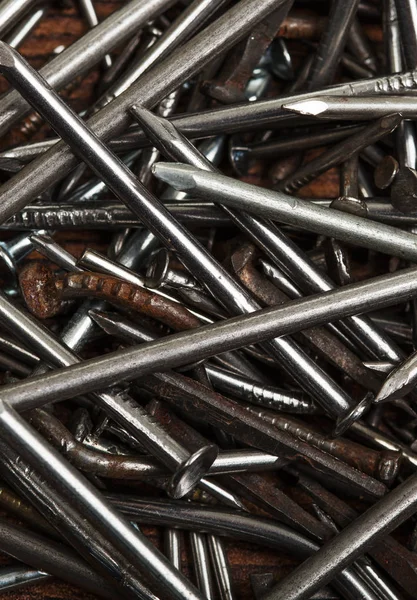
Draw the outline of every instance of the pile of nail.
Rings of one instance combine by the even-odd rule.
[[[13,599],[63,597],[151,600],[416,600],[417,594],[417,266],[417,23],[416,0],[190,0],[131,0],[102,16],[103,3],[81,0],[53,7],[30,0],[0,0],[0,83],[6,91],[0,98],[0,552],[9,558],[0,569],[0,592],[13,591]],[[44,20],[49,19],[47,31],[70,14],[85,24],[82,35],[41,64],[33,64]]]

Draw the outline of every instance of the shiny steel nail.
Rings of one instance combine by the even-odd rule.
[[[65,494],[70,494],[73,500],[89,515],[89,519],[100,521],[101,526],[105,525],[118,549],[135,564],[140,564],[156,584],[178,599],[186,597],[201,599],[201,595],[194,588],[177,570],[172,567],[168,560],[159,553],[147,539],[105,501],[91,484],[85,479],[35,432],[13,409],[2,403],[0,413],[0,426],[3,432],[3,439],[7,439],[21,456],[63,490]]]
[[[411,260],[416,260],[417,248],[415,236],[362,218],[344,214],[342,220],[336,211],[321,209],[299,198],[295,200],[281,193],[273,192],[216,174],[204,172],[189,166],[177,164],[158,163],[154,169],[156,175],[179,189],[191,190],[195,193],[215,201],[220,201],[230,206],[244,208],[262,216],[279,220],[288,224],[308,228],[316,233],[337,236],[338,239]]]
[[[103,107],[131,86],[137,79],[181,44],[188,40],[226,0],[194,0],[186,9],[181,12],[179,16],[155,43],[151,47],[146,53],[142,56],[116,81],[114,85],[107,89],[104,96],[99,100],[99,106]]]
[[[327,26],[322,36],[311,67],[308,79],[308,89],[312,90],[323,87],[331,83],[333,79],[353,22],[357,11],[359,0],[351,0],[347,2],[340,0],[332,3]]]
[[[353,97],[327,96],[324,94],[313,99],[302,100],[298,102],[285,104],[283,106],[284,109],[299,115],[315,117],[320,119],[351,120],[355,121],[376,119],[396,113],[400,113],[404,119],[416,119],[417,110],[414,96],[369,96]]]
[[[416,367],[417,363],[417,354],[413,353],[410,357],[391,372],[388,376],[374,401],[377,403],[390,401],[397,398],[401,398],[408,394],[415,386],[417,379],[417,371]]]
[[[58,398],[62,399],[119,383],[130,377],[135,378],[160,368],[171,368],[250,344],[275,335],[286,335],[299,329],[347,316],[355,312],[362,312],[372,306],[374,310],[409,299],[415,292],[417,284],[413,275],[416,270],[408,269],[401,272],[380,277],[361,284],[351,284],[333,292],[292,302],[283,307],[264,309],[252,315],[246,315],[171,336],[149,344],[144,348],[127,349],[85,361],[79,365],[45,374],[41,379],[42,383],[36,394],[41,396],[45,402]],[[35,399],[37,377],[7,387],[11,395],[6,398],[22,409]],[[79,372],[83,373],[82,382],[79,377]],[[20,388],[21,394],[16,394]]]
[[[153,1],[131,2],[113,14],[65,50],[41,70],[43,75],[53,87],[60,89],[90,69],[96,64],[113,48],[130,38],[134,29],[138,29],[147,21],[173,4],[173,0],[151,0]],[[3,135],[18,119],[24,117],[30,110],[26,101],[12,90],[1,101],[2,110],[8,111],[8,115],[4,112],[0,124],[0,131]],[[9,4],[13,3],[9,0],[5,0]],[[25,5],[29,6],[27,0]]]
[[[64,103],[56,93],[46,87],[44,82],[19,55],[4,45],[3,50],[10,60],[10,52],[13,57],[9,68],[3,69],[19,89],[29,91],[31,101],[65,138],[84,158],[88,157],[88,163],[103,179],[117,196],[142,218],[151,231],[169,248],[177,252],[183,262],[202,283],[234,313],[250,312],[259,308],[257,304],[212,257],[204,248],[196,242],[186,229],[178,224],[152,194],[137,181],[132,174]],[[267,344],[269,351],[280,360],[285,362],[293,377],[297,378],[301,386],[305,386],[336,415],[347,414],[352,418],[350,399],[343,392],[320,368],[316,366],[296,344],[287,339],[275,339]],[[306,370],[306,366],[308,371],[308,379],[300,376],[301,369]],[[328,391],[331,386],[332,394],[330,399]],[[361,410],[366,406],[362,403]]]
[[[48,9],[48,5],[46,4],[35,8],[32,13],[25,17],[22,22],[17,25],[4,39],[7,44],[14,48],[18,48],[30,34],[32,31],[39,23],[44,16]]]
[[[155,104],[183,82],[184,78],[192,77],[190,62],[198,55],[203,63],[210,60],[229,44],[236,42],[236,30],[230,26],[232,22],[227,14],[207,28],[153,69],[153,73],[145,74],[140,83],[135,84],[95,116],[89,123],[94,131],[101,137],[109,138],[117,135],[129,125],[127,110],[139,99],[148,106]],[[1,213],[0,223],[6,220],[45,189],[61,179],[76,166],[76,162],[70,150],[62,143],[41,159],[33,161],[30,167],[25,167],[16,177],[1,188]],[[274,100],[267,100],[237,107],[216,110],[185,117],[188,129],[182,128],[180,116],[177,122],[185,134],[196,135],[196,130],[206,135],[253,129],[258,129],[261,121],[267,126],[274,122],[276,127],[281,118],[287,123],[288,116],[281,109],[283,103],[299,99],[298,95]],[[380,77],[335,86],[326,90],[327,94],[331,93],[351,95],[390,93],[393,89],[399,94],[416,87],[416,78],[413,72],[387,77]],[[247,32],[257,19],[262,19],[269,9],[277,8],[275,3],[273,7],[266,6],[263,2],[262,6],[253,7],[256,14],[248,15],[247,29],[243,30],[241,20],[233,21],[243,36]],[[133,137],[137,148],[137,132]],[[195,63],[193,68],[197,70],[201,67]],[[235,13],[241,14],[240,8]],[[138,136],[144,140],[143,134]]]
[[[131,109],[133,113],[158,147],[169,156],[175,158],[179,155],[198,167],[215,173],[214,167],[175,128],[173,124],[157,119],[147,110],[136,106]],[[344,423],[347,424],[352,415],[349,405],[350,401],[344,397],[340,403],[341,395],[334,383],[328,380],[325,385],[320,381],[322,374],[319,370],[309,368],[310,382],[314,376],[317,386],[311,386],[307,390],[314,394],[318,402],[325,406],[327,411],[335,413],[339,416],[344,413],[351,415]],[[274,339],[273,353],[275,357],[279,356],[286,361],[287,368],[293,376],[297,370],[306,371],[305,356],[295,344],[290,343],[291,349],[281,340]],[[224,285],[221,291],[214,292],[215,288],[208,286],[214,296],[221,294],[220,298],[224,305],[235,312],[238,298],[239,309],[249,312],[257,307],[257,303],[244,298],[240,287],[233,285],[233,292],[229,282],[227,290]],[[227,214],[246,232],[250,232],[251,236],[257,240],[259,236],[259,231],[265,225],[242,212],[226,209]],[[261,231],[262,237],[274,236],[274,230],[270,233],[266,222],[266,235]],[[325,388],[330,385],[334,388],[330,399]],[[300,386],[303,387],[303,381],[295,377]],[[154,171],[158,173],[158,165],[154,165]],[[314,388],[322,390],[318,396]],[[207,286],[207,282],[203,278],[202,282]],[[191,272],[196,273],[195,267]],[[297,353],[298,357],[293,361]]]
[[[99,23],[95,8],[92,0],[79,0],[80,7],[83,14],[90,28],[96,27]],[[107,69],[112,66],[112,57],[107,53],[104,57],[103,62],[104,67]]]
[[[214,600],[214,586],[213,575],[211,571],[209,552],[206,535],[204,533],[194,532],[190,532],[190,536],[193,564],[198,587],[200,590],[204,598],[208,600]]]
[[[121,228],[141,228],[143,225],[133,213],[122,203],[104,201],[89,203],[70,203],[31,205],[26,206],[24,210],[16,214],[0,227],[5,230],[28,230],[45,229],[49,230],[90,229],[96,229],[117,230]],[[197,223],[204,227],[222,227],[230,225],[230,220],[215,207],[197,200],[195,202],[177,203],[165,203],[166,208],[182,223]]]
[[[233,584],[227,554],[224,543],[219,537],[209,534],[207,536],[208,545],[215,577],[219,594],[220,600],[234,600],[235,597],[233,588]]]
[[[164,550],[167,557],[176,569],[181,570],[181,532],[176,529],[169,528],[164,531]]]
[[[266,595],[265,600],[301,600],[309,598],[314,592],[327,583],[338,573],[362,554],[371,544],[375,545],[380,539],[408,518],[415,512],[417,503],[417,478],[415,474],[385,496],[332,539],[322,548],[276,586]]]

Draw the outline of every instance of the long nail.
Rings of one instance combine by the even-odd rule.
[[[409,393],[414,387],[417,381],[417,371],[416,367],[417,363],[417,354],[413,353],[410,357],[391,372],[385,381],[374,401],[376,403],[387,402],[394,399],[403,397]]]
[[[100,107],[104,106],[127,89],[142,75],[171,52],[182,43],[187,40],[197,31],[224,2],[226,0],[196,0],[180,13],[180,15],[144,55],[140,56],[116,82],[113,86],[106,90],[104,97],[99,102]]]
[[[178,132],[173,124],[154,117],[151,113],[142,107],[134,106],[131,110],[151,138],[161,151],[171,157],[184,157],[195,166],[215,173],[214,168],[205,157],[198,152],[190,142]],[[343,398],[338,388],[329,380],[324,384],[321,372],[310,364],[308,369],[310,381],[314,380],[314,384],[308,390],[329,411],[340,415],[344,413],[352,415],[351,411],[347,407],[350,403],[347,398]],[[249,312],[259,306],[255,301],[249,300],[247,295],[243,293],[243,289],[228,278],[228,286],[223,285],[221,291],[214,292],[215,288],[207,285],[207,279],[203,280],[214,296],[220,292],[223,304],[235,312],[238,306],[240,312],[244,306],[245,311]],[[268,349],[276,357],[280,357],[285,363],[292,376],[298,371],[306,372],[306,357],[295,344],[290,342],[291,348],[280,340],[275,339]],[[276,234],[269,224],[255,219],[241,211],[226,209],[227,213],[244,231],[249,233],[256,241],[263,240],[268,240]],[[333,389],[332,399],[325,390],[330,385]],[[190,261],[188,265],[192,272],[198,272],[197,267],[192,269]],[[299,385],[303,386],[302,382],[297,378]],[[155,165],[156,172],[159,165]],[[318,389],[322,391],[317,394]],[[349,419],[343,422],[348,423]]]
[[[376,544],[380,539],[395,528],[401,523],[414,514],[417,504],[417,476],[414,475],[401,484],[340,532],[322,548],[276,586],[266,595],[265,600],[302,600],[308,598],[321,587],[332,580],[335,575],[357,558],[372,545]]]
[[[110,495],[112,502],[132,519],[158,524],[170,524],[174,523],[183,528],[195,530],[197,520],[199,524],[204,524],[204,529],[212,533],[219,533],[239,539],[261,543],[286,552],[290,551],[298,556],[304,557],[313,553],[317,546],[301,534],[290,529],[284,525],[280,525],[272,520],[268,520],[243,514],[236,514],[231,518],[230,512],[225,513],[216,509],[210,509],[201,506],[181,503],[156,502],[150,499],[142,500],[132,497],[119,499],[117,495]],[[348,569],[342,573],[331,584],[341,591],[347,585],[350,593],[355,597],[360,597],[364,592],[363,582],[355,575],[352,569]]]
[[[416,556],[391,536],[387,536],[382,539],[380,543],[371,547],[368,551],[374,560],[393,577],[394,581],[398,582],[404,590],[413,595],[416,584],[417,576],[417,561]],[[296,471],[294,468],[290,467],[286,469],[296,476],[298,485],[311,496],[313,500],[321,506],[335,521],[337,525],[342,529],[357,518],[358,512],[341,499],[321,485],[321,484],[304,474]]]
[[[366,121],[368,120],[377,119],[397,113],[400,113],[404,119],[415,119],[417,112],[415,104],[415,100],[413,96],[390,97],[391,96],[381,97],[376,96],[362,97],[355,97],[327,96],[324,94],[313,99],[308,99],[282,105],[284,109],[299,115],[315,117],[321,119]]]
[[[359,284],[352,284],[326,294],[292,302],[283,307],[264,309],[253,315],[246,315],[171,336],[149,344],[144,348],[127,349],[101,357],[84,361],[81,365],[75,365],[64,371],[60,370],[42,376],[41,389],[35,394],[37,378],[2,388],[4,392],[10,390],[11,395],[6,398],[16,405],[30,407],[36,396],[41,396],[47,402],[58,398],[62,399],[98,389],[157,370],[171,368],[250,344],[275,335],[284,335],[308,327],[366,310],[372,305],[374,310],[409,299],[416,293],[417,283],[413,277],[414,269],[407,269],[402,272],[381,277]],[[83,372],[82,384],[78,378],[79,371]],[[135,362],[141,356],[142,364]],[[21,395],[16,394],[20,388]]]
[[[114,193],[143,218],[145,223],[167,247],[178,253],[183,263],[195,274],[214,296],[218,296],[228,309],[235,313],[256,311],[259,307],[250,297],[191,235],[170,216],[168,212],[148,190],[139,184],[130,171],[101,143],[81,120],[60,100],[58,95],[46,87],[42,79],[12,50],[3,46],[3,50],[10,60],[10,52],[13,56],[12,66],[5,70],[18,88],[29,92],[33,104],[40,110],[39,88],[42,87],[42,115],[54,122],[54,126],[84,157],[89,156],[88,164],[102,176]],[[270,352],[278,359],[285,362],[293,377],[297,377],[301,385],[308,385],[308,390],[323,401],[335,414],[349,413],[349,419],[353,418],[350,401],[339,387],[333,382],[290,340],[275,339],[267,344]],[[297,376],[308,361],[308,379]],[[328,398],[328,388],[332,386],[332,397]],[[36,79],[36,86],[31,83],[32,78]],[[49,102],[45,103],[45,94],[49,97]],[[55,105],[60,104],[59,111]]]
[[[152,544],[119,513],[115,511],[86,479],[53,449],[12,409],[3,403],[1,407],[0,416],[1,428],[4,435],[3,440],[8,439],[18,453],[32,465],[36,462],[36,468],[65,496],[70,495],[72,502],[76,503],[81,511],[90,516],[87,521],[97,524],[100,530],[106,529],[115,546],[123,556],[133,564],[141,564],[155,584],[178,599],[187,596],[201,600],[201,596],[189,582],[174,569],[166,558],[155,549]],[[137,581],[135,597],[141,597],[142,584]]]
[[[266,190],[217,174],[207,173],[185,165],[158,163],[154,168],[156,176],[179,189],[186,189],[215,201],[219,201],[233,207],[240,207],[251,211],[258,215],[279,220],[288,224],[303,227],[320,234],[336,236],[344,241],[410,260],[416,260],[417,248],[415,236],[390,227],[346,214],[341,218],[336,211],[326,210],[313,205],[302,199],[293,199],[283,194]],[[296,203],[297,210],[293,210]]]
[[[354,20],[359,2],[359,0],[353,0],[346,2],[340,0],[332,3],[330,11],[328,24],[321,38],[310,72],[308,80],[308,88],[311,90],[323,87],[331,83],[336,71],[340,58],[349,35],[349,31]]]

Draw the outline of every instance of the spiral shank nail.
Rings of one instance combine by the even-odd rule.
[[[182,460],[187,457],[185,451],[180,453],[184,455],[180,458],[178,455],[181,448],[169,434],[162,424],[161,424],[149,413],[124,391],[121,391],[116,394],[113,394],[109,400],[116,400],[119,413],[124,413],[125,419],[137,433],[141,432],[139,436],[139,441],[145,445],[147,440],[151,440],[153,445],[157,445],[164,453],[168,455],[173,459]],[[145,436],[146,440],[142,438]]]
[[[36,133],[37,133],[42,126],[43,122],[42,118],[39,114],[35,112],[30,114],[29,116],[25,118],[20,128],[20,133],[21,133],[28,138],[32,137]]]
[[[409,90],[415,89],[417,82],[417,71],[413,71],[408,73],[402,74],[397,74],[390,76],[386,77],[382,77],[375,82],[375,92],[384,93],[396,93]]]
[[[69,297],[73,294],[87,292],[104,299],[112,300],[157,319],[176,330],[190,329],[199,326],[199,321],[181,305],[160,297],[152,292],[112,277],[95,273],[77,274],[67,274],[62,281],[63,289]]]
[[[119,227],[125,224],[121,222],[118,214],[109,207],[103,208],[88,208],[84,207],[76,208],[75,206],[68,209],[63,208],[51,209],[27,209],[15,214],[5,223],[4,228],[45,229],[56,229],[84,227],[101,227],[106,228],[114,225]]]
[[[286,411],[298,414],[311,414],[314,410],[314,405],[306,400],[302,398],[291,397],[280,393],[276,389],[265,386],[260,386],[247,382],[242,382],[242,394],[246,400],[256,405],[264,406],[279,411]]]
[[[297,179],[291,180],[286,183],[284,183],[283,187],[279,186],[279,190],[289,194],[295,192],[305,185],[311,182],[318,175],[315,173],[311,173],[311,174],[303,176],[298,177]]]

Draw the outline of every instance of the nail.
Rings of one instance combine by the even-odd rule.
[[[50,579],[51,576],[41,571],[34,570],[29,567],[21,566],[13,566],[11,567],[3,567],[0,571],[0,589],[5,592],[20,590],[35,583],[42,583],[46,580]]]
[[[380,567],[390,574],[395,581],[408,593],[414,594],[417,574],[416,568],[417,562],[415,556],[401,544],[391,536],[385,536],[378,544],[369,548],[368,552]],[[342,529],[357,518],[358,512],[334,494],[323,487],[320,483],[291,467],[287,469],[297,478],[297,484],[335,520],[337,525]]]
[[[392,485],[398,476],[401,464],[401,456],[399,452],[376,452],[363,446],[342,438],[333,439],[320,433],[316,428],[309,426],[293,417],[280,415],[247,407],[251,411],[255,411],[258,416],[281,430],[290,432],[293,436],[305,441],[318,448],[347,463],[358,470],[378,479],[388,485]]]
[[[250,210],[258,215],[279,220],[288,224],[303,227],[322,235],[335,235],[341,240],[411,260],[415,260],[416,252],[415,236],[390,227],[346,214],[341,219],[337,213],[311,204],[299,198],[293,200],[281,193],[273,192],[217,174],[204,172],[186,165],[159,163],[153,168],[157,177],[180,189],[186,189],[215,201],[219,201],[233,207],[239,206]],[[297,212],[292,208],[296,202]],[[390,239],[385,238],[389,235]]]
[[[355,155],[363,149],[389,134],[397,127],[401,120],[400,115],[392,114],[382,118],[378,121],[368,125],[361,131],[340,142],[311,161],[303,165],[276,187],[279,190],[291,194],[299,189],[314,179],[322,173],[348,159]],[[344,154],[342,151],[342,146],[344,149]]]
[[[207,538],[211,560],[219,594],[220,600],[235,600],[234,588],[229,563],[225,546],[221,538],[208,533]]]
[[[171,255],[165,249],[160,249],[149,264],[145,280],[145,285],[150,288],[157,289],[160,287],[186,288],[202,290],[201,286],[196,281],[187,271],[181,271],[177,269],[170,268]]]
[[[2,402],[0,414],[0,422],[4,440],[8,440],[19,454],[39,471],[47,480],[52,481],[55,488],[60,488],[64,496],[70,494],[71,502],[75,503],[84,514],[88,513],[90,522],[99,524],[99,528],[107,530],[107,535],[121,554],[132,564],[139,564],[144,568],[155,585],[178,599],[187,595],[191,598],[202,598],[195,588],[160,554],[146,538],[106,502],[96,489],[54,450],[11,408]],[[143,585],[136,585],[137,592],[133,597],[141,597],[139,590],[143,590]]]
[[[3,268],[8,273],[10,281],[7,290],[8,294],[13,294],[13,291],[17,284],[17,264],[21,261],[29,254],[33,251],[34,247],[30,239],[30,233],[24,233],[19,235],[7,242],[0,242],[0,256]],[[39,233],[43,233],[41,230]]]
[[[181,532],[176,529],[168,528],[164,530],[164,550],[167,557],[176,569],[180,571],[181,569]]]
[[[1,538],[2,536],[1,547],[2,551],[25,563],[30,565],[39,571],[28,571],[27,567],[17,567],[6,567],[4,571],[0,571],[0,584],[2,591],[14,590],[17,586],[41,581],[52,576],[63,579],[73,585],[79,586],[85,590],[104,598],[111,599],[116,590],[110,586],[108,581],[100,576],[73,552],[63,545],[52,541],[46,537],[18,527],[1,518],[0,524]]]
[[[308,79],[308,90],[320,88],[330,84],[333,79],[342,53],[350,32],[353,21],[354,22],[359,0],[353,0],[350,2],[345,2],[341,1],[333,2],[331,6],[327,26],[321,37],[319,45],[315,55]]]
[[[329,533],[327,529],[315,518],[303,509],[287,495],[275,486],[271,484],[260,475],[255,474],[231,475],[223,476],[222,480],[233,490],[248,501],[254,504],[271,516],[314,539],[322,541],[328,537]]]
[[[143,30],[139,30],[124,46],[119,55],[112,60],[112,65],[104,72],[99,83],[99,87],[98,88],[100,95],[116,81],[119,77],[140,45],[143,34]]]
[[[14,48],[18,48],[27,38],[45,15],[48,9],[48,4],[37,7],[28,14],[22,22],[17,25],[4,39],[7,44]]]
[[[377,119],[398,113],[405,119],[415,119],[417,111],[414,100],[412,96],[388,96],[348,97],[332,95],[328,96],[324,95],[311,99],[302,100],[294,103],[288,103],[283,105],[283,109],[287,110],[298,115],[315,117],[319,119],[367,121],[373,119]]]
[[[332,580],[334,576],[357,558],[372,545],[375,546],[380,539],[412,515],[415,511],[417,503],[417,476],[412,476],[380,500],[345,528],[336,536],[326,543],[324,547],[308,559],[267,594],[264,600],[300,600],[308,598],[321,587]],[[384,527],[380,527],[383,521]]]
[[[113,230],[128,227],[140,228],[142,224],[134,214],[122,204],[115,202],[107,202],[103,200],[98,207],[97,202],[92,203],[74,204],[34,204],[26,206],[24,210],[14,215],[0,227],[7,230],[44,229],[52,230],[69,229],[99,229]],[[183,224],[198,223],[203,227],[226,227],[230,224],[230,220],[212,205],[197,200],[193,202],[188,202],[179,204],[169,203],[165,204],[169,211]]]
[[[309,414],[313,413],[317,410],[314,404],[301,394],[291,393],[269,386],[261,386],[252,381],[215,366],[206,364],[205,369],[214,387],[221,392],[228,395],[245,400],[251,403],[280,411],[298,414]]]
[[[16,358],[20,361],[30,366],[36,365],[39,361],[39,357],[35,354],[29,350],[19,341],[11,339],[8,337],[4,337],[2,334],[0,337],[0,349],[4,351],[8,354]]]
[[[198,587],[202,593],[203,597],[209,600],[213,600],[214,596],[214,586],[213,575],[211,571],[209,552],[206,535],[198,532],[190,532],[189,537],[190,537],[193,565]]]
[[[85,297],[92,297],[110,302],[141,313],[157,319],[175,330],[186,329],[199,326],[200,321],[180,304],[172,302],[145,289],[122,282],[118,279],[97,273],[83,272],[66,274],[62,279],[56,278],[51,270],[39,263],[33,263],[21,270],[20,277],[20,285],[26,304],[31,312],[39,318],[43,319],[53,317],[60,311],[62,302],[66,299]]]
[[[101,107],[108,103],[123,92],[127,90],[139,77],[183,43],[189,39],[195,32],[199,30],[212,15],[224,2],[224,0],[204,0],[203,2],[196,0],[181,12],[179,16],[163,34],[156,39],[154,44],[137,60],[124,73],[115,83],[111,88],[107,89],[104,97],[99,103]]]
[[[355,312],[362,312],[372,306],[375,311],[392,303],[396,304],[409,298],[415,293],[416,282],[412,276],[414,269],[407,269],[401,272],[381,277],[359,284],[350,284],[338,290],[329,293],[292,302],[283,307],[264,309],[253,315],[246,315],[229,320],[173,335],[150,344],[145,348],[126,349],[101,357],[84,361],[81,365],[75,365],[68,369],[55,371],[44,375],[42,379],[42,389],[35,394],[37,377],[6,388],[14,392],[11,401],[22,408],[30,406],[29,399],[24,392],[28,391],[34,401],[35,395],[41,395],[45,403],[56,398],[63,399],[79,393],[84,394],[95,389],[104,389],[109,382],[113,385],[130,377],[136,378],[152,371],[158,370],[162,366],[166,369],[178,366],[223,352],[247,345],[278,334],[285,335],[300,329],[346,316]],[[88,368],[88,375],[84,374],[81,386],[78,376],[79,369],[83,372]],[[134,361],[142,356],[141,366]],[[21,389],[20,399],[16,392]]]
[[[65,104],[53,90],[47,88],[41,78],[11,48],[2,47],[7,57],[13,55],[11,67],[6,69],[8,77],[12,77],[15,85],[26,92],[30,89],[29,94],[35,107],[41,110],[36,99],[42,89],[42,115],[53,121],[55,129],[60,132],[69,143],[76,146],[85,157],[89,156],[88,165],[99,173],[115,194],[122,199],[133,211],[142,216],[146,225],[157,234],[167,247],[178,252],[184,265],[198,277],[199,272],[201,281],[213,295],[221,297],[224,305],[225,301],[233,312],[237,312],[257,310],[258,306],[212,257],[204,248],[194,241],[191,235],[175,221],[158,201],[136,180],[132,174],[94,135],[88,128]],[[343,397],[343,393],[320,369],[310,362],[309,369],[309,379],[299,378],[301,386],[307,382],[309,389],[320,399],[331,385],[333,389],[332,401],[340,402],[344,411],[349,409],[348,399]],[[296,368],[289,365],[292,375],[297,376],[302,365],[308,360],[304,353],[288,340],[276,339],[272,342],[268,342],[268,347],[279,360],[293,361],[293,357],[298,354]],[[32,79],[36,81],[36,85],[29,84]],[[45,103],[45,94],[49,98],[49,102]],[[148,211],[150,205],[154,208]],[[79,135],[81,129],[83,134]]]
[[[254,71],[278,32],[281,25],[293,2],[286,2],[253,29],[247,39],[243,41],[230,52],[226,64],[214,80],[203,82],[201,87],[203,92],[221,103],[230,104],[241,102],[248,100],[251,92],[247,88],[248,83]]]
[[[357,18],[355,18],[352,23],[347,41],[347,47],[360,61],[363,64],[373,72],[377,72],[378,66],[376,56],[372,47],[370,44],[368,39],[361,24]]]
[[[398,15],[398,20],[401,36],[402,47],[406,66],[411,65],[415,66],[417,63],[417,44],[416,40],[417,36],[417,13],[416,8],[413,2],[409,0],[405,0],[404,2],[395,2]]]
[[[82,268],[78,266],[77,261],[73,256],[53,240],[51,236],[44,234],[31,234],[29,239],[35,249],[51,261],[66,270],[72,272],[83,272]],[[44,271],[46,276],[47,271]]]
[[[380,431],[380,429],[367,425],[362,422],[355,422],[351,429],[354,438],[376,447],[383,449],[391,450],[396,452],[400,452],[403,458],[412,467],[413,471],[417,465],[417,455],[406,445],[396,440],[391,436]]]
[[[205,170],[214,171],[214,167],[176,129],[172,123],[162,121],[142,107],[134,106],[131,110],[142,126],[163,154],[185,157],[194,165]],[[329,411],[339,415],[345,412],[353,418],[348,407],[350,402],[328,378],[326,384],[323,383],[323,372],[310,363],[308,367],[310,381],[314,378],[314,384],[305,389],[315,397]],[[258,303],[249,298],[243,288],[239,286],[228,276],[226,284],[219,289],[217,281],[213,282],[217,286],[209,285],[207,279],[201,280],[209,289],[214,296],[220,296],[223,304],[235,313],[237,308],[249,312],[259,307]],[[300,348],[288,340],[276,339],[268,345],[268,351],[280,359],[299,384],[303,388],[303,379],[299,379],[296,375],[301,370],[305,371],[306,357]],[[258,239],[259,230],[263,229],[265,223],[256,220],[239,211],[227,210],[228,215],[246,231],[250,231],[253,236]],[[189,261],[186,265],[192,273],[197,273],[199,267]],[[329,384],[333,389],[333,393],[330,399],[327,392]],[[267,223],[267,235],[261,231],[262,239],[268,237],[269,231]],[[154,167],[154,172],[158,172],[159,164]],[[224,272],[220,277],[225,278]],[[343,423],[347,425],[348,419]],[[321,393],[316,393],[319,388]]]
[[[387,402],[395,399],[405,397],[414,387],[417,380],[417,372],[416,368],[417,358],[417,354],[413,353],[408,358],[408,359],[394,369],[388,376],[374,400],[375,403]]]
[[[377,166],[374,173],[374,179],[376,186],[380,189],[385,189],[390,186],[395,179],[399,171],[399,163],[393,156],[387,155]]]
[[[92,28],[96,27],[99,23],[94,4],[91,0],[79,0],[79,4],[82,12],[86,20],[89,27]],[[106,54],[103,60],[103,66],[107,69],[111,67],[112,63],[112,59],[110,55]]]
[[[209,441],[179,418],[167,407],[156,401],[152,401],[148,406],[148,410],[153,417],[165,428],[169,431],[171,436],[186,447],[191,453],[203,446],[209,445]],[[242,503],[237,495],[232,492],[215,479],[205,477],[200,479],[198,486],[202,490],[206,492],[211,496],[215,498],[223,504],[232,508],[246,511],[246,507]]]
[[[345,139],[351,135],[362,130],[362,125],[349,125],[343,126],[323,132],[322,127],[318,130],[311,128],[309,129],[310,133],[306,133],[303,135],[283,136],[278,139],[274,139],[263,142],[254,143],[245,147],[235,149],[244,152],[248,152],[248,158],[279,157],[303,150],[329,145]]]
[[[155,501],[151,499],[141,500],[134,497],[119,499],[117,495],[111,495],[112,502],[124,512],[130,518],[144,522],[161,525],[174,523],[178,526],[193,530],[197,521],[203,525],[205,530],[215,534],[227,535],[233,538],[262,544],[285,552],[289,551],[299,557],[303,558],[315,552],[317,546],[300,533],[296,532],[285,526],[268,519],[241,514],[236,514],[231,517],[230,512],[225,513],[217,509],[203,507],[193,504],[177,503],[173,504],[165,501]],[[340,581],[338,577],[331,584],[341,591],[346,584],[353,597],[360,597],[363,593],[363,584],[350,568],[346,572],[340,573]]]

